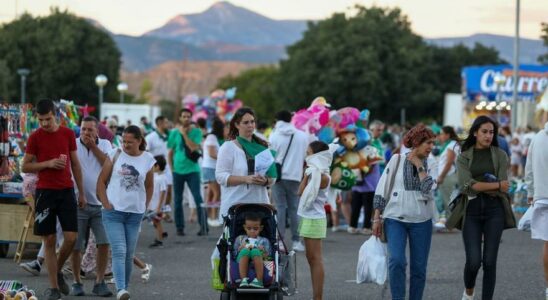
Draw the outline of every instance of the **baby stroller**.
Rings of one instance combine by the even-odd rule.
[[[272,206],[267,204],[237,204],[230,208],[228,214],[224,221],[223,235],[219,241],[217,246],[220,253],[219,275],[224,284],[224,288],[221,293],[221,300],[254,299],[283,300],[283,294],[281,286],[280,250],[277,229],[276,209]],[[264,260],[264,274],[263,283],[265,287],[261,289],[255,288],[240,288],[239,284],[241,280],[239,273],[239,266],[233,251],[234,244],[236,237],[245,233],[243,226],[245,222],[245,212],[254,212],[262,215],[262,222],[263,228],[261,235],[269,240],[271,247],[271,252],[269,255],[273,260]],[[255,271],[251,263],[248,276],[252,280],[255,276]]]

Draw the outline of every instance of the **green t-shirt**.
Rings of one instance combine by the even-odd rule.
[[[184,141],[182,136],[179,130],[175,129],[169,133],[168,144],[168,148],[173,150],[173,172],[178,174],[183,175],[196,172],[200,172],[200,167],[198,163],[191,160],[186,156],[184,148],[182,144]],[[192,128],[188,135],[188,137],[195,143],[200,145],[202,140],[202,135],[201,130],[197,128]]]
[[[473,148],[473,159],[472,163],[470,167],[470,171],[472,178],[478,181],[482,182],[486,182],[484,175],[486,173],[495,174],[494,166],[493,162],[490,148],[482,149],[477,149]]]

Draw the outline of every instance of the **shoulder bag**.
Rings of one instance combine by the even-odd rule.
[[[401,155],[397,153],[397,160],[396,165],[393,171],[390,175],[389,179],[385,183],[384,195],[383,196],[386,202],[385,209],[388,202],[389,202],[391,193],[393,189],[396,174],[397,174],[399,167],[400,159]],[[381,222],[381,236],[380,238],[381,242],[386,243],[387,241],[386,235],[384,227],[384,217]],[[389,167],[386,171],[390,171]]]
[[[290,138],[290,140],[288,146],[281,163],[275,163],[277,174],[276,182],[279,182],[281,179],[282,181],[282,168],[288,153],[292,142],[294,135],[293,133]]]

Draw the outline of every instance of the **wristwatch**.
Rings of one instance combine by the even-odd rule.
[[[425,168],[421,166],[422,167],[420,167],[417,169],[418,173],[426,172]]]

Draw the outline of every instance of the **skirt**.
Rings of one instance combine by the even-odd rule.
[[[537,239],[545,241],[548,241],[548,203],[540,203],[539,204],[537,200],[532,208],[534,209],[532,213],[531,224],[531,233],[532,239]]]
[[[302,217],[300,221],[299,228],[299,235],[304,238],[321,239],[326,238],[327,224],[326,218],[315,219],[307,218]]]

